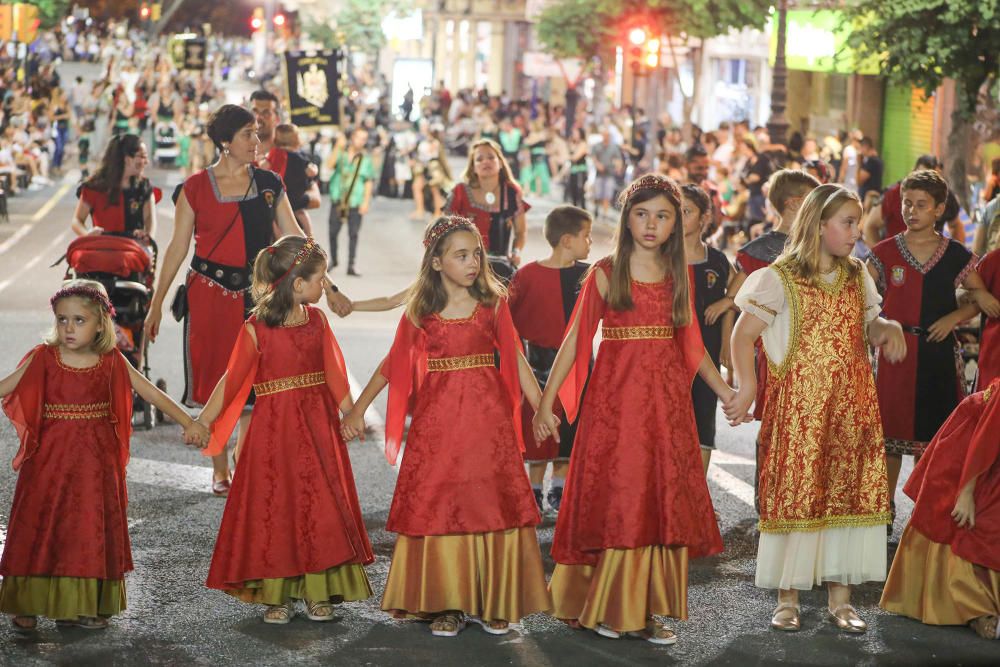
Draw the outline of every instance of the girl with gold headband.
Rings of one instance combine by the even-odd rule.
[[[206,585],[248,602],[265,604],[264,623],[287,624],[295,614],[294,600],[303,600],[307,617],[314,621],[332,621],[334,603],[367,599],[373,593],[363,566],[375,560],[362,518],[347,448],[340,436],[338,411],[346,413],[353,406],[343,357],[324,314],[312,305],[333,288],[325,278],[326,254],[310,237],[286,236],[259,252],[253,265],[254,310],[241,329],[224,374],[209,398],[198,421],[212,425],[212,437],[205,454],[211,456],[221,453],[239,419],[251,388],[256,393],[253,415],[221,523]]]
[[[759,441],[767,453],[761,464],[759,542],[755,585],[779,590],[770,626],[787,632],[800,630],[799,591],[827,583],[829,620],[843,632],[863,633],[867,626],[850,604],[851,585],[886,579],[886,528],[889,518],[884,441],[868,346],[880,347],[884,359],[893,364],[905,356],[906,347],[900,324],[879,318],[881,300],[870,274],[850,255],[860,234],[861,203],[856,195],[837,185],[821,185],[808,194],[794,221],[786,251],[769,268],[752,273],[735,298],[742,312],[732,335],[732,352],[739,392],[731,417],[746,413],[755,397],[754,342],[761,336],[770,369]]]
[[[471,619],[492,635],[507,634],[510,623],[551,607],[535,530],[540,518],[522,461],[521,416],[522,390],[532,408],[538,406],[539,386],[523,355],[502,288],[488,266],[480,233],[469,219],[448,216],[437,219],[424,233],[425,254],[391,350],[344,421],[344,438],[363,435],[365,409],[388,383],[389,397],[386,419],[386,455],[391,464],[397,463],[408,406],[413,415],[386,529],[398,534],[381,608],[395,616],[429,619],[434,636],[455,637]],[[499,370],[493,359],[499,350]]]
[[[536,440],[560,436],[552,410],[557,393],[569,420],[575,420],[583,387],[588,382],[551,552],[556,565],[550,585],[556,616],[573,626],[589,628],[606,637],[637,636],[655,644],[674,644],[677,636],[655,617],[687,618],[687,559],[719,553],[723,547],[702,467],[698,435],[690,389],[696,372],[726,404],[735,397],[705,350],[693,310],[683,237],[681,191],[672,179],[652,174],[636,179],[625,192],[614,254],[596,263],[587,276],[534,420]],[[603,340],[588,381],[594,334],[603,319]]]

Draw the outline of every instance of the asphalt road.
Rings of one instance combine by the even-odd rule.
[[[336,622],[316,625],[299,616],[288,626],[267,626],[261,622],[262,607],[245,604],[203,586],[224,502],[210,494],[210,462],[181,444],[179,427],[169,424],[134,433],[129,471],[129,512],[135,569],[127,578],[128,609],[103,632],[58,628],[44,620],[36,637],[22,638],[0,622],[0,665],[227,665],[231,664],[444,665],[627,665],[647,663],[845,665],[1000,665],[1000,642],[981,641],[968,629],[925,626],[878,610],[879,583],[857,587],[853,601],[871,628],[863,636],[843,636],[824,620],[825,591],[803,594],[803,632],[787,636],[767,629],[775,595],[753,587],[756,534],[752,498],[754,424],[732,429],[720,421],[719,451],[710,473],[710,486],[726,547],[722,555],[691,562],[688,621],[670,623],[680,637],[674,647],[655,647],[639,640],[606,640],[539,614],[526,619],[509,635],[497,639],[472,625],[456,639],[433,638],[424,624],[392,620],[378,609],[395,536],[383,530],[397,473],[385,463],[378,431],[373,441],[349,445],[363,513],[378,560],[368,569],[377,597],[338,607]],[[59,285],[63,268],[49,268],[70,240],[69,223],[74,202],[71,174],[65,184],[11,200],[12,221],[0,226],[0,372],[7,373],[52,324],[47,300]],[[343,263],[334,275],[342,290],[354,299],[394,293],[409,283],[420,260],[422,225],[407,219],[411,201],[376,200],[363,227],[359,263],[362,279],[343,276]],[[399,313],[357,314],[332,322],[353,376],[364,384],[390,345]],[[150,357],[153,378],[165,378],[170,394],[178,398],[182,387],[180,327],[168,317]],[[529,216],[528,260],[540,257],[546,251],[540,223],[554,202],[539,201]],[[7,464],[0,467],[0,528],[5,527],[16,477]],[[0,460],[9,461],[17,448],[14,430],[5,418],[0,421]],[[158,237],[165,246],[171,234],[172,208],[168,199],[160,204]],[[538,530],[548,573],[554,518],[548,516]],[[899,519],[888,547],[891,554],[913,504],[898,493]],[[166,190],[180,180],[175,172],[152,170],[152,181]],[[610,246],[609,230],[598,228],[592,258],[604,255]],[[315,219],[320,240],[326,238],[326,202]],[[374,409],[384,415],[384,396]]]

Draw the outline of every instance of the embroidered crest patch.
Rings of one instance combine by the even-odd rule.
[[[262,193],[266,204],[269,208],[274,208],[274,192],[270,190],[264,190]]]
[[[719,276],[715,271],[708,270],[705,274],[706,282],[708,288],[710,289],[714,287],[718,280]]]
[[[891,281],[893,285],[898,286],[902,286],[905,281],[905,267],[901,266],[893,266],[891,269]]]

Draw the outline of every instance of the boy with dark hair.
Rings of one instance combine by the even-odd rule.
[[[901,322],[906,337],[907,355],[901,363],[877,363],[876,384],[885,437],[890,505],[894,513],[894,497],[903,455],[920,456],[934,435],[965,395],[963,377],[955,362],[959,351],[954,328],[982,311],[992,316],[1000,315],[1000,303],[989,292],[975,269],[976,257],[961,244],[940,234],[949,193],[947,182],[935,171],[926,169],[913,172],[900,184],[901,208],[906,230],[877,244],[868,257],[868,268],[882,294],[884,316]],[[973,302],[959,306],[955,290],[961,286],[970,291]]]
[[[544,235],[553,251],[547,258],[524,265],[516,272],[510,285],[509,304],[513,321],[525,344],[525,356],[541,386],[544,387],[578,297],[583,277],[590,265],[583,262],[590,253],[592,218],[588,212],[574,206],[559,206],[552,210],[545,220]],[[569,423],[561,413],[560,440],[557,444],[552,437],[540,443],[535,440],[532,429],[533,412],[526,403],[522,410],[525,458],[529,465],[529,475],[539,512],[543,509],[543,489],[544,475],[549,461],[553,464],[552,482],[547,497],[550,508],[558,513],[577,423]]]

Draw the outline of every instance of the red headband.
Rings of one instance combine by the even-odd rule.
[[[290,274],[293,269],[303,263],[311,254],[319,249],[319,247],[312,237],[307,237],[303,246],[298,252],[289,268],[278,278],[271,284],[271,289],[276,289],[279,283]],[[271,245],[266,248],[267,252],[273,255],[276,251],[275,245]]]
[[[624,207],[635,193],[640,190],[650,189],[662,191],[675,206],[679,205],[680,201],[680,191],[677,183],[668,177],[657,174],[650,173],[642,176],[632,182],[629,186],[622,194],[620,200],[621,205]]]
[[[462,229],[473,232],[478,234],[478,230],[474,224],[470,219],[459,216],[445,216],[436,221],[427,231],[423,243],[426,248],[430,248],[440,238],[444,235],[456,229]]]
[[[65,298],[72,297],[82,297],[98,303],[106,313],[113,317],[117,314],[107,295],[93,287],[82,285],[78,285],[61,289],[55,293],[50,300],[50,304],[54,312],[57,302]]]

